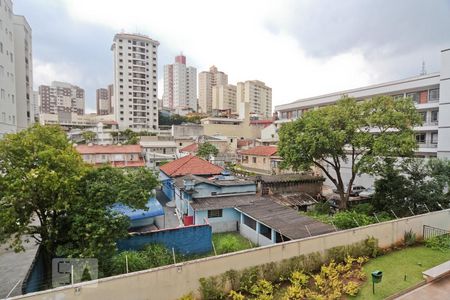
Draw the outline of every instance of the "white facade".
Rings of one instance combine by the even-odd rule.
[[[164,66],[164,89],[163,102],[164,106],[173,109],[179,108],[183,109],[187,108],[197,112],[197,70],[193,67],[186,66],[186,56],[181,55],[177,56],[174,64]]]
[[[250,109],[252,113],[259,115],[265,118],[270,118],[272,115],[272,89],[264,84],[266,83],[257,80],[249,80],[251,81],[239,82],[237,84],[237,103],[245,102],[250,103]]]
[[[32,64],[31,29],[26,20],[23,16],[17,16],[13,14],[13,5],[11,0],[1,0],[0,11],[0,138],[7,133],[13,133],[19,130],[24,129],[35,121],[31,114],[32,82]]]
[[[228,75],[223,72],[219,71],[216,66],[212,66],[209,71],[204,71],[199,73],[199,99],[198,103],[199,107],[199,111],[203,113],[212,113],[212,87],[219,85],[228,85]]]
[[[417,155],[424,157],[445,157],[450,158],[450,49],[446,49],[441,52],[442,61],[440,73],[429,74],[396,81],[390,82],[314,97],[303,99],[287,104],[276,106],[276,110],[280,119],[278,123],[289,121],[300,117],[306,111],[335,103],[344,95],[361,100],[373,97],[379,95],[390,95],[394,97],[410,97],[415,101],[417,110],[423,115],[423,125],[419,127],[415,128],[418,145]]]
[[[115,35],[112,47],[114,63],[114,95],[113,110],[115,118],[121,130],[129,128],[138,131],[153,131],[158,129],[158,109],[157,86],[157,48],[160,43],[144,35],[120,33]]]

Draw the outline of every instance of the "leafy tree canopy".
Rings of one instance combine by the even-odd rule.
[[[207,159],[211,156],[210,155],[214,156],[218,156],[217,155],[219,151],[215,146],[208,142],[206,142],[199,145],[199,146],[196,154],[201,157]]]
[[[21,236],[31,237],[42,246],[47,274],[51,265],[51,258],[60,255],[79,257],[96,257],[113,254],[117,238],[125,236],[129,222],[126,218],[111,211],[110,206],[118,201],[135,208],[143,208],[153,188],[157,187],[157,180],[147,169],[127,170],[108,167],[95,168],[85,164],[60,127],[35,125],[16,134],[7,134],[0,144],[0,243],[9,242],[16,251],[24,250]]]
[[[351,98],[344,97],[334,105],[327,106],[319,109],[306,112],[303,116],[295,121],[284,124],[280,130],[279,154],[283,157],[283,166],[298,170],[308,170],[313,166],[321,169],[337,188],[341,199],[340,204],[342,208],[346,208],[350,190],[356,175],[365,172],[372,173],[386,157],[411,156],[417,147],[413,127],[420,124],[421,120],[420,115],[416,112],[413,102],[409,99],[396,100],[388,96],[380,96],[364,101],[357,101]],[[343,172],[344,166],[350,169],[350,179],[344,183]],[[347,190],[343,191],[346,184]]]

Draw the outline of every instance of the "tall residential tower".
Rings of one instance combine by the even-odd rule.
[[[199,73],[199,108],[200,112],[205,113],[212,113],[212,90],[214,86],[223,85],[228,85],[228,75],[223,72],[219,71],[215,66],[212,66],[209,71],[204,71]]]
[[[130,129],[138,131],[158,130],[158,110],[157,87],[157,48],[160,43],[144,35],[120,33],[115,35],[111,49],[113,51],[114,67],[114,93],[113,109],[115,118],[118,123],[120,129]]]
[[[0,138],[5,134],[14,132],[24,129],[34,122],[32,114],[32,92],[33,88],[32,75],[32,34],[31,29],[24,16],[13,15],[13,5],[11,0],[2,0],[0,10],[0,115]]]
[[[251,81],[239,82],[237,84],[237,102],[240,103],[245,102],[250,103],[250,107],[251,113],[257,114],[264,118],[272,118],[272,89],[264,84],[266,83],[256,80],[249,80]]]
[[[181,54],[175,58],[175,62],[176,63],[164,66],[164,89],[163,102],[164,106],[172,109],[177,108],[189,108],[197,112],[197,70],[193,67],[186,66],[186,57]]]

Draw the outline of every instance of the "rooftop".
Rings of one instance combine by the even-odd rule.
[[[272,228],[281,234],[291,239],[296,239],[305,238],[311,236],[318,235],[335,231],[333,227],[327,224],[318,221],[306,216],[299,215],[297,211],[264,198],[261,198],[261,201],[255,201],[249,205],[244,205],[236,207],[238,210],[271,228]]]
[[[134,209],[127,206],[123,204],[118,203],[113,205],[112,210],[127,216],[133,221],[148,218],[164,215],[164,210],[161,204],[155,198],[151,197],[148,201],[146,205],[147,209]]]
[[[190,204],[194,210],[206,210],[217,209],[230,208],[237,207],[243,205],[250,205],[262,199],[259,195],[253,194],[255,195],[247,195],[229,196],[215,197],[197,198],[193,200]]]
[[[180,152],[196,152],[198,149],[198,144],[196,143],[192,143],[194,144],[191,144],[182,148],[181,150],[180,148]]]
[[[218,186],[236,186],[249,185],[253,185],[256,183],[252,180],[248,180],[237,178],[233,176],[228,176],[218,175],[208,178],[198,176],[190,174],[180,177],[176,178],[174,183],[176,186],[181,188],[184,187],[184,180],[190,180],[194,182],[194,184],[204,183],[213,185]]]
[[[167,175],[171,177],[176,177],[185,175],[189,174],[200,175],[219,175],[224,169],[196,156],[190,155],[185,156],[185,157],[175,160],[164,165],[160,167],[160,170]]]
[[[131,153],[129,154],[141,153],[142,151],[141,146],[139,145],[93,145],[89,144],[87,145],[77,145],[76,147],[77,151],[81,154],[126,154]]]
[[[308,182],[325,181],[324,177],[310,175],[306,174],[281,174],[277,175],[262,175],[254,178],[266,183],[270,183],[289,182]]]
[[[240,153],[243,155],[247,155],[266,156],[272,156],[276,154],[277,152],[277,147],[275,146],[259,146],[246,150],[244,150]]]

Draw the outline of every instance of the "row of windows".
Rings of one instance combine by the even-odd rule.
[[[438,133],[436,132],[431,132],[427,141],[427,135],[425,132],[421,132],[416,134],[416,142],[420,144],[427,144],[436,145],[438,142]]]

